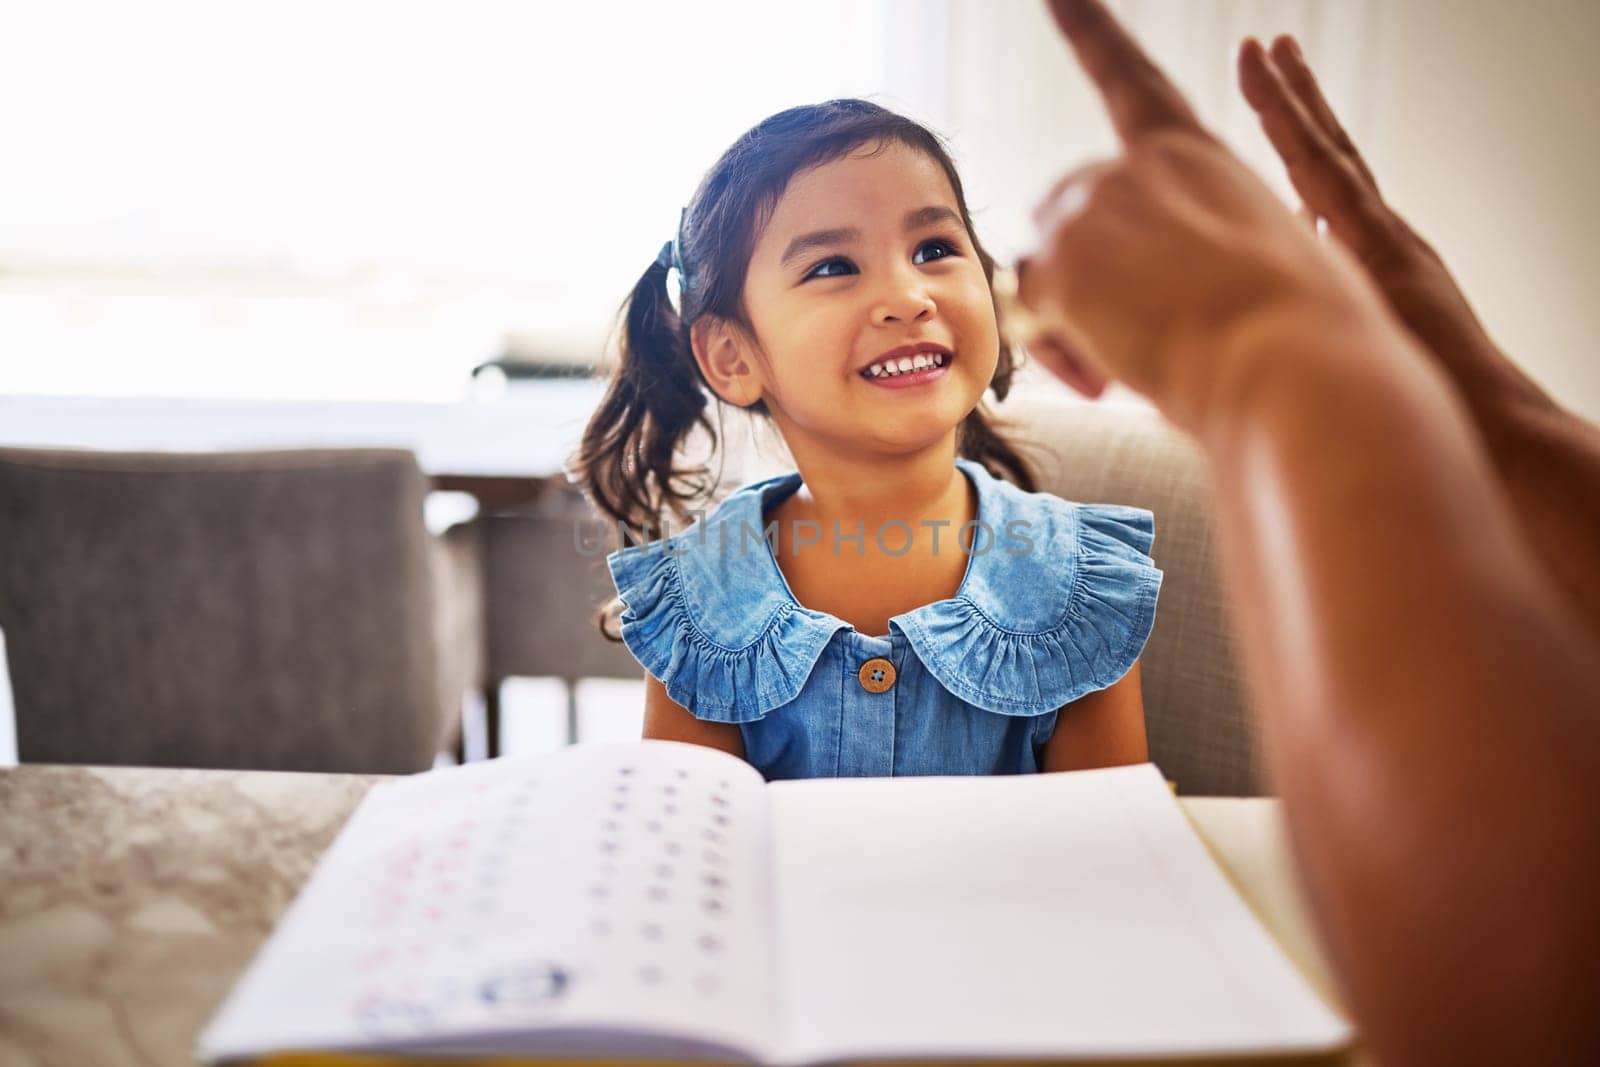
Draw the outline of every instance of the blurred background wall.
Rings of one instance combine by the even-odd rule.
[[[28,3],[4,0],[0,13],[0,393],[450,400],[462,395],[472,366],[504,353],[585,363],[599,354],[617,304],[671,230],[699,175],[736,134],[777,108],[836,95],[867,95],[928,120],[951,138],[986,240],[1004,255],[1026,241],[1026,211],[1054,174],[1114,148],[1098,106],[1034,0],[824,0],[808,5],[727,2],[538,4],[494,3]],[[1496,337],[1561,400],[1600,419],[1599,227],[1588,194],[1600,160],[1600,3],[1570,0],[1125,0],[1114,5],[1222,134],[1290,195],[1231,78],[1240,36],[1295,31],[1390,198],[1446,255]]]
[[[1496,337],[1552,392],[1590,418],[1600,420],[1600,211],[1596,211],[1595,176],[1600,173],[1600,4],[1579,0],[1510,4],[1481,0],[1428,0],[1382,4],[1385,66],[1382,110],[1374,132],[1375,160],[1397,202],[1442,251]]]
[[[1592,418],[1600,419],[1600,224],[1592,190],[1600,159],[1600,5],[1590,0],[1536,0],[1515,4],[1476,0],[1130,0],[1113,5],[1211,124],[1292,204],[1295,196],[1234,82],[1233,59],[1244,35],[1296,34],[1329,97],[1374,171],[1387,198],[1441,251],[1495,337],[1556,397]],[[1113,135],[1085,79],[1061,49],[1042,3],[948,3],[948,54],[943,93],[924,96],[960,151],[968,187],[1001,247],[1027,240],[1025,211],[1054,174],[1115,149]]]

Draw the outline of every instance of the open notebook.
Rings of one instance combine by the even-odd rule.
[[[726,1059],[771,1064],[950,1057],[1049,1058],[1322,1051],[1347,1044],[1350,1030],[1309,989],[1215,867],[1153,765],[1009,778],[840,779],[766,784],[744,761],[698,746],[648,741],[470,764],[382,783],[366,796],[200,1039],[197,1056],[210,1063],[298,1050]]]

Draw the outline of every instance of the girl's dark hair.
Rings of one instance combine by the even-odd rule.
[[[994,260],[976,239],[959,175],[940,138],[916,122],[864,99],[842,99],[790,109],[771,116],[741,136],[708,172],[685,210],[679,235],[679,255],[688,281],[675,311],[667,290],[668,267],[657,261],[647,268],[623,306],[620,360],[600,405],[586,426],[576,464],[581,484],[603,515],[651,541],[663,535],[663,517],[680,518],[714,486],[707,466],[675,467],[678,449],[696,425],[705,428],[714,449],[718,438],[707,411],[715,396],[704,379],[691,350],[689,325],[705,314],[715,315],[754,332],[741,302],[747,267],[757,238],[791,179],[804,170],[839,159],[864,146],[898,143],[924,153],[944,170],[985,275],[992,283]],[[958,431],[957,452],[1030,491],[1036,488],[1030,468],[978,408],[968,415]],[[1015,366],[1012,351],[1002,342],[991,388],[998,400],[1008,395]],[[767,416],[766,404],[759,400],[747,409]]]

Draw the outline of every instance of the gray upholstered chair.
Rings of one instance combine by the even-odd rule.
[[[480,683],[482,665],[481,578],[477,527],[463,525],[436,539],[423,526],[424,479],[409,451],[339,450],[213,454],[134,454],[0,449],[0,626],[5,630],[17,723],[18,754],[23,761],[402,773],[425,769],[458,735],[463,691]]]
[[[620,544],[615,529],[605,530],[596,513],[577,489],[554,477],[535,502],[521,509],[488,513],[480,518],[484,555],[487,634],[485,681],[489,755],[499,754],[500,686],[509,677],[555,677],[565,682],[568,740],[577,740],[576,682],[590,677],[639,678],[642,670],[623,645],[604,638],[594,622],[597,611],[616,594],[602,555]]]

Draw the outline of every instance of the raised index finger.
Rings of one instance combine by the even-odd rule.
[[[1203,133],[1203,128],[1182,95],[1099,0],[1048,0],[1053,18],[1071,45],[1082,67],[1100,91],[1114,126],[1124,145],[1130,145],[1143,135],[1159,129],[1185,129]]]

